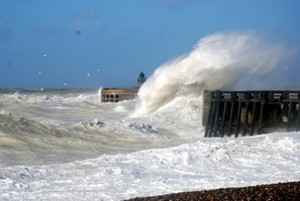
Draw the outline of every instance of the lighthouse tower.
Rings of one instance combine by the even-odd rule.
[[[146,80],[145,76],[143,72],[142,71],[139,75],[139,77],[137,79],[137,85],[139,89],[141,86]]]

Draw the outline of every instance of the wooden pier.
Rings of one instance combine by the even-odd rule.
[[[269,91],[221,91],[217,90],[215,91],[204,91],[203,100],[203,117],[202,121],[205,128],[205,137],[214,137],[235,136],[235,137],[258,134],[262,134],[279,131],[296,131],[300,130],[300,114],[299,110],[300,96],[300,91],[281,91],[277,90]]]

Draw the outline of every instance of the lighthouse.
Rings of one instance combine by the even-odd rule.
[[[142,71],[139,75],[139,77],[137,79],[137,85],[139,89],[141,86],[146,80],[145,76],[143,72]]]

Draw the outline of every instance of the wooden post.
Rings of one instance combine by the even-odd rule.
[[[261,101],[260,104],[260,112],[259,119],[258,130],[258,134],[261,134],[262,129],[263,115],[264,101]]]
[[[298,111],[297,120],[297,127],[296,131],[299,131],[300,127],[300,102],[298,102],[298,108],[297,113]]]
[[[230,136],[231,136],[231,128],[233,116],[234,104],[233,100],[231,103],[230,114],[230,115],[227,131],[227,135]]]
[[[210,101],[209,106],[209,111],[207,121],[205,125],[206,126],[205,131],[205,137],[208,137],[209,130],[211,129],[210,126],[211,122],[212,114],[213,103],[211,99]]]
[[[219,98],[217,101],[217,105],[216,110],[214,122],[213,133],[213,137],[217,137],[218,135],[218,121],[219,113],[220,105],[220,101]]]
[[[245,114],[246,112],[244,119],[244,124],[242,136],[245,136],[246,135],[247,127],[248,120],[249,106],[249,100],[247,100],[246,105],[246,109]]]
[[[253,102],[252,116],[251,119],[251,130],[250,134],[252,137],[254,133],[255,121],[256,106],[256,102]]]
[[[220,132],[222,138],[223,136],[224,138],[224,131],[225,121],[226,115],[227,105],[227,101],[225,101],[223,110],[222,121],[221,134]]]
[[[235,137],[238,137],[239,131],[240,122],[241,110],[241,106],[242,102],[240,101],[239,100],[238,110],[237,117],[236,128],[235,133]]]
[[[212,112],[210,122],[209,128],[210,127],[208,135],[208,137],[212,137],[213,128],[213,124],[215,116],[215,111],[216,103],[214,99],[213,101],[213,105],[212,110],[211,114]]]
[[[288,117],[287,128],[288,132],[290,129],[291,122],[290,124],[291,118],[291,113],[292,107],[292,103],[290,100],[289,104],[288,115],[287,119]]]

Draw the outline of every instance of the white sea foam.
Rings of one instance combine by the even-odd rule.
[[[267,135],[237,139],[224,138],[220,139],[205,139],[192,143],[164,149],[152,149],[128,154],[104,155],[98,158],[70,163],[28,167],[24,166],[18,166],[11,168],[0,168],[0,195],[0,199],[17,199],[21,198],[27,200],[33,199],[54,200],[120,200],[143,196],[147,196],[186,191],[211,189],[215,188],[234,187],[292,181],[300,181],[299,167],[300,163],[299,153],[300,149],[300,133],[275,133]]]

